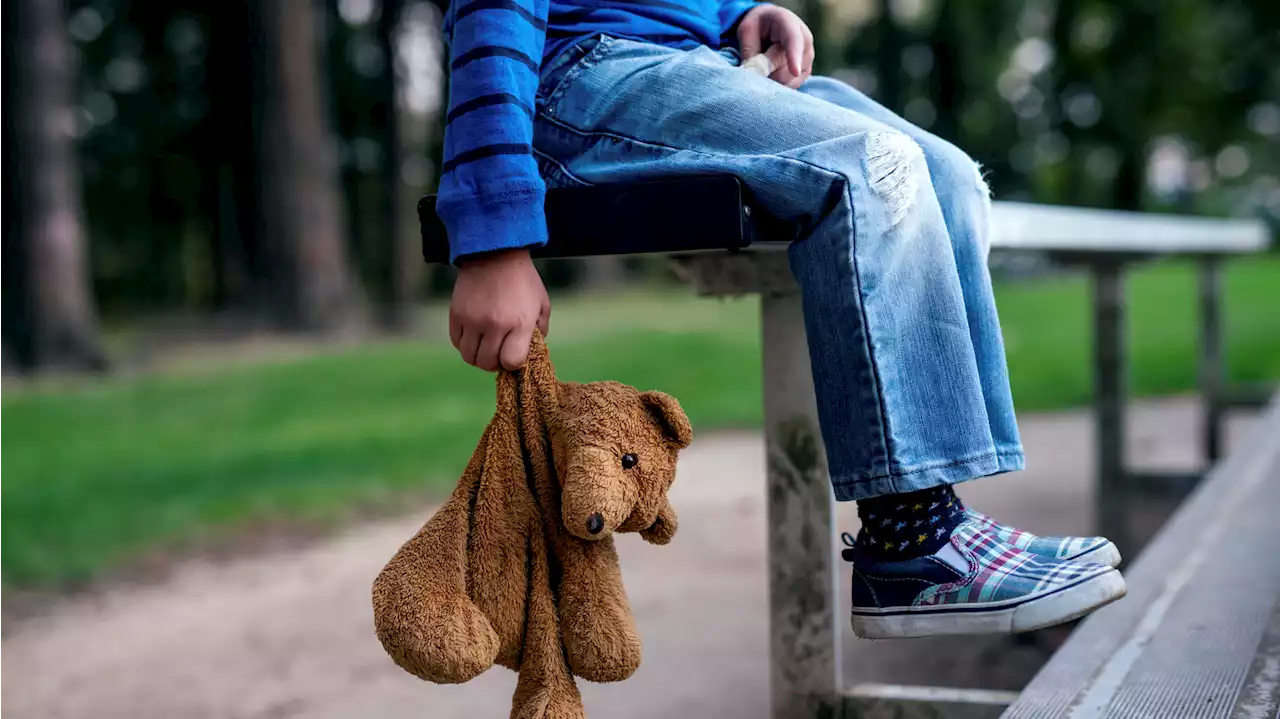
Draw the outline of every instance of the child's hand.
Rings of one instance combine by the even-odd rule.
[[[523,250],[511,250],[463,261],[455,284],[450,305],[450,334],[452,342],[466,362],[487,371],[496,371],[500,367],[510,370],[522,368],[526,362],[535,325],[545,336],[549,329],[550,302],[546,290],[528,252]]]
[[[800,17],[791,11],[776,5],[762,4],[747,13],[740,22],[737,33],[743,62],[765,50],[776,68],[769,77],[774,80],[791,88],[797,88],[811,75],[814,56],[814,39],[812,33]]]

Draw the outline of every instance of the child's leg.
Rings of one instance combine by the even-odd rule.
[[[915,138],[868,114],[791,90],[737,68],[734,56],[705,49],[683,52],[605,37],[549,65],[539,92],[534,141],[544,173],[551,184],[620,182],[694,174],[727,173],[741,177],[762,209],[796,229],[789,255],[803,300],[821,427],[836,497],[893,513],[889,526],[901,531],[922,520],[931,526],[927,538],[891,557],[862,545],[848,556],[855,561],[855,625],[860,633],[884,636],[1027,629],[1075,617],[1123,594],[1123,582],[1110,566],[1041,562],[966,513],[913,515],[954,498],[949,485],[1021,466],[1021,455],[1013,425],[989,282],[979,260],[985,196],[973,164],[942,191],[935,191],[929,155]],[[975,210],[949,212],[939,200],[966,192]],[[972,242],[954,241],[960,221],[973,227]],[[987,392],[984,376],[996,377],[1003,390]]]
[[[802,290],[819,413],[835,493],[842,501],[917,490],[993,474],[1002,469],[988,418],[959,275],[947,227],[920,146],[908,136],[866,116],[791,90],[736,68],[730,58],[710,50],[679,52],[641,43],[606,38],[565,70],[552,65],[541,93],[534,139],[550,181],[601,183],[724,171],[741,177],[766,211],[791,223],[797,233],[790,254],[792,269]]]
[[[802,92],[870,117],[911,137],[923,149],[932,182],[952,244],[953,253],[960,278],[964,302],[991,434],[1002,471],[1022,469],[1023,458],[1008,379],[1003,343],[988,269],[990,196],[979,167],[968,155],[954,145],[913,125],[849,85],[830,78],[814,77],[801,88]]]

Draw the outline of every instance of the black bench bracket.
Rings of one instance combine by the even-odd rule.
[[[549,234],[548,244],[530,251],[535,258],[568,258],[605,255],[660,254],[742,250],[757,240],[756,222],[740,179],[730,175],[713,175],[639,182],[550,189],[545,204]],[[447,232],[436,211],[436,195],[426,195],[418,204],[424,260],[431,264],[449,264],[450,256]]]

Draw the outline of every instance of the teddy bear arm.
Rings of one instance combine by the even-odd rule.
[[[668,500],[664,499],[663,504],[653,524],[649,527],[640,531],[641,537],[650,544],[663,545],[669,543],[674,536],[678,528],[678,520],[674,509]]]
[[[611,537],[593,542],[583,542],[565,536],[559,551],[562,567],[558,609],[562,621],[566,658],[574,675],[595,682],[613,682],[625,680],[633,674],[641,663],[641,642],[625,592],[616,550]]]

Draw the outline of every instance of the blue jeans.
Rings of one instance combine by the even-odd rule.
[[[680,50],[598,35],[572,47],[544,65],[536,108],[534,148],[549,188],[724,172],[741,178],[759,206],[795,229],[787,256],[801,293],[820,424],[836,499],[849,500],[913,491],[1018,469],[1024,466],[987,262],[989,195],[977,164],[956,147],[913,126],[848,85],[815,76],[797,91],[742,70],[736,50]]]

